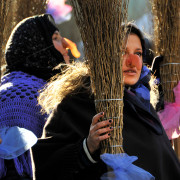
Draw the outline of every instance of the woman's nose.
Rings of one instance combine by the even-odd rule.
[[[61,39],[63,48],[68,48],[69,45],[65,38],[61,37],[63,38]]]
[[[127,58],[126,59],[126,66],[129,67],[129,66],[132,67],[137,66],[138,62],[139,64],[140,58],[139,59],[138,55],[132,54],[128,54]]]
[[[127,67],[132,66],[133,66],[133,59],[132,54],[128,54],[126,58],[126,65]]]

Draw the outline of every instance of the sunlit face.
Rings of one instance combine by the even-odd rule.
[[[134,34],[133,34],[128,35],[126,42],[127,41],[125,49],[125,53],[123,57],[123,62],[122,67],[124,83],[126,85],[132,85],[136,84],[139,79],[141,73],[142,65],[142,47],[141,42],[138,36]]]
[[[68,49],[67,51],[66,46],[63,45],[66,44],[67,44],[63,37],[61,37],[60,33],[57,31],[56,30],[52,37],[53,43],[55,48],[62,54],[64,59],[67,64],[69,64],[69,59],[70,59],[68,55]]]

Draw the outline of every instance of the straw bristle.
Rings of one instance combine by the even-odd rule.
[[[168,102],[174,102],[174,98],[173,89],[178,83],[180,79],[180,25],[180,1],[178,0],[165,0],[161,1],[157,0],[152,0],[152,8],[154,16],[154,32],[155,40],[156,54],[159,55],[163,55],[164,57],[163,61],[161,64],[160,69],[161,81],[163,89],[164,95],[164,100]]]
[[[106,112],[103,120],[108,119],[113,119],[114,130],[111,135],[111,138],[102,142],[101,153],[110,153],[114,154],[124,152],[122,147],[123,141],[122,137],[123,119],[123,92],[122,65],[122,51],[124,40],[125,34],[125,30],[122,26],[122,23],[126,23],[127,19],[127,11],[128,1],[118,0],[97,0],[88,0],[84,1],[80,0],[72,0],[71,2],[73,7],[78,27],[79,27],[85,50],[85,56],[88,60],[90,71],[92,84],[92,88],[95,95],[95,103],[97,112]]]
[[[2,52],[3,44],[3,37],[4,33],[5,25],[7,18],[7,16],[9,12],[10,8],[9,8],[12,1],[13,0],[1,0],[0,5],[0,20],[1,24],[0,29],[0,79],[1,77],[1,68],[2,62],[3,50]]]

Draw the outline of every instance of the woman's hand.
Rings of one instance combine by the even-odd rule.
[[[99,120],[102,116],[103,118],[104,113],[103,112],[98,114],[97,114],[93,117],[92,122],[87,140],[87,145],[90,152],[92,155],[98,148],[99,150],[100,144],[100,142],[104,140],[109,138],[110,137],[110,133],[113,129],[113,127],[109,125],[113,124],[112,123],[112,119],[99,122]]]

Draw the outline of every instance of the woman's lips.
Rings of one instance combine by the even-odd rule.
[[[135,75],[137,73],[136,70],[128,69],[129,70],[124,70],[123,73],[127,75]]]

